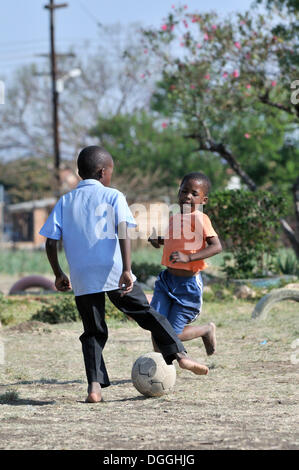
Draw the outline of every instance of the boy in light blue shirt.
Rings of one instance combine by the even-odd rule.
[[[77,160],[79,174],[82,180],[75,189],[60,198],[39,233],[47,238],[46,249],[48,258],[56,278],[55,284],[58,291],[66,291],[73,288],[77,307],[83,322],[84,332],[80,337],[88,383],[88,391],[87,402],[98,402],[102,400],[101,389],[110,385],[109,379],[102,353],[108,337],[108,331],[105,319],[105,291],[114,305],[124,313],[134,319],[142,328],[150,330],[165,360],[169,365],[176,358],[180,367],[191,371],[198,375],[208,374],[208,368],[188,357],[182,344],[167,319],[158,313],[150,306],[131,269],[130,240],[127,231],[128,227],[137,226],[124,196],[120,191],[109,187],[114,165],[112,157],[104,148],[96,146],[88,146],[81,151]],[[60,267],[57,254],[57,241],[62,238],[67,260],[69,265],[71,282]]]

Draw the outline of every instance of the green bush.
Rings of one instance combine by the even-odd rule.
[[[74,296],[68,295],[59,295],[57,300],[53,304],[44,306],[39,310],[32,316],[32,320],[35,320],[52,324],[67,322],[74,322],[80,320],[79,314],[76,307]]]
[[[133,262],[132,265],[132,271],[136,276],[138,281],[142,282],[146,282],[147,279],[151,276],[157,276],[163,268],[162,268],[160,264],[150,264],[145,262],[139,263]]]
[[[276,262],[276,268],[278,272],[287,275],[299,275],[299,263],[294,252],[284,252],[284,253],[277,254],[275,264]]]
[[[14,316],[11,311],[11,308],[14,308],[14,306],[18,307],[17,302],[14,300],[0,293],[0,320],[3,326],[6,326],[14,322]]]
[[[269,192],[260,190],[253,192],[242,190],[225,191],[213,193],[209,201],[209,214],[221,240],[225,242],[225,248],[234,255],[232,260],[224,256],[223,267],[229,278],[246,278],[263,276],[269,270],[271,259],[277,249],[277,241],[279,237],[280,219],[286,212],[286,197],[282,194],[275,195]]]
[[[77,309],[74,296],[70,294],[64,294],[57,296],[59,297],[53,304],[44,306],[39,310],[32,316],[32,320],[35,320],[52,324],[67,322],[75,322],[80,320],[80,316]],[[106,296],[106,303],[105,307],[106,313],[106,319],[116,319],[124,321],[128,318],[114,306]]]

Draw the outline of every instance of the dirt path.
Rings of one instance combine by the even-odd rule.
[[[299,336],[298,322],[296,318],[298,305],[289,303],[283,314],[276,308],[266,322],[258,323],[250,320],[251,304],[239,302],[234,305],[206,304],[205,321],[216,320],[219,346],[217,354],[208,358],[199,339],[186,344],[189,354],[200,359],[211,367],[210,374],[205,377],[198,377],[177,368],[177,379],[174,392],[163,397],[147,399],[139,394],[132,385],[130,378],[132,364],[138,356],[151,350],[150,335],[131,322],[110,325],[110,335],[104,354],[112,386],[104,390],[104,404],[85,404],[86,386],[81,346],[78,338],[82,331],[80,323],[56,325],[33,324],[31,329],[5,328],[0,331],[5,353],[4,361],[0,368],[0,396],[11,390],[15,392],[15,402],[0,404],[1,422],[0,440],[2,449],[237,449],[298,449],[299,443],[296,425],[298,412],[298,365],[290,361],[292,340]]]

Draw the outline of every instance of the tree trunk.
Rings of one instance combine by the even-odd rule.
[[[224,158],[230,166],[235,172],[235,173],[239,175],[243,181],[249,188],[250,190],[254,191],[258,188],[254,182],[241,167],[237,160],[234,156],[222,143],[218,144],[214,143],[215,142],[210,142],[210,146],[209,150],[220,154],[222,158]]]
[[[283,219],[281,219],[282,226],[284,231],[288,238],[295,252],[298,259],[299,259],[299,176],[293,185],[292,189],[294,201],[295,211],[295,230],[292,229],[287,222]]]

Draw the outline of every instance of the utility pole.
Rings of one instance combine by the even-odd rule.
[[[50,0],[50,4],[44,6],[47,9],[49,9],[50,17],[50,53],[51,73],[52,83],[53,123],[53,131],[54,153],[54,161],[55,183],[55,193],[56,197],[60,197],[60,145],[59,132],[58,99],[59,95],[57,91],[57,74],[56,63],[55,40],[54,12],[56,8],[61,8],[69,6],[67,3],[59,4],[54,4],[54,0]]]

